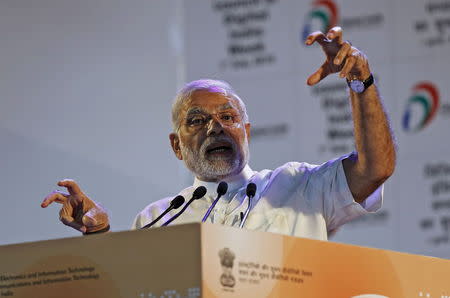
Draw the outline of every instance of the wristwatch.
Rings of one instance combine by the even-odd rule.
[[[363,92],[370,86],[374,83],[374,79],[372,74],[370,74],[369,78],[363,81],[355,79],[356,80],[348,80],[347,78],[347,83],[350,89],[357,93],[361,93]]]

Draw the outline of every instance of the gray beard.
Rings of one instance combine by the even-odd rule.
[[[237,147],[235,143],[229,137],[210,137],[202,144],[199,151],[194,151],[180,142],[181,151],[186,167],[198,178],[205,181],[216,181],[239,174],[247,164],[249,160],[249,151],[247,138],[245,138],[242,148],[242,153]],[[206,148],[212,143],[218,141],[229,141],[233,146],[233,151],[235,155],[233,158],[224,158],[219,156],[211,159],[206,159]]]

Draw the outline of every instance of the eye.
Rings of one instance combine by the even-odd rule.
[[[221,114],[220,115],[220,119],[225,122],[234,122],[234,115],[230,113],[223,113]]]
[[[187,119],[187,124],[190,126],[199,126],[203,125],[206,121],[206,118],[204,116],[200,115],[196,115]]]

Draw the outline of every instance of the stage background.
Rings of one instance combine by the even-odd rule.
[[[0,91],[2,96],[0,113],[1,152],[0,185],[3,197],[1,210],[0,244],[78,235],[58,222],[57,206],[42,210],[39,205],[43,197],[55,188],[57,179],[68,177],[76,179],[91,197],[102,203],[111,212],[114,231],[128,229],[135,214],[147,204],[164,196],[175,194],[193,180],[171,153],[167,136],[170,131],[170,103],[177,89],[186,81],[207,77],[228,80],[246,102],[252,124],[251,165],[255,170],[275,167],[292,160],[320,163],[353,150],[352,127],[345,83],[333,75],[314,87],[305,86],[306,78],[322,63],[323,55],[318,46],[306,47],[302,43],[305,32],[324,29],[335,24],[342,25],[346,38],[367,54],[398,143],[398,164],[395,174],[386,184],[384,205],[381,211],[348,224],[340,229],[331,240],[388,249],[450,258],[450,158],[449,154],[450,90],[448,77],[450,41],[450,0],[417,0],[375,1],[364,0],[326,1],[262,0],[166,1],[91,1],[22,0],[0,2],[0,31],[4,41],[0,51]]]

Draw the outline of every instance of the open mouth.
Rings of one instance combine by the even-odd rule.
[[[210,145],[206,148],[206,154],[209,155],[231,155],[233,152],[233,148],[231,144],[227,142],[221,142],[219,143],[214,143]]]

